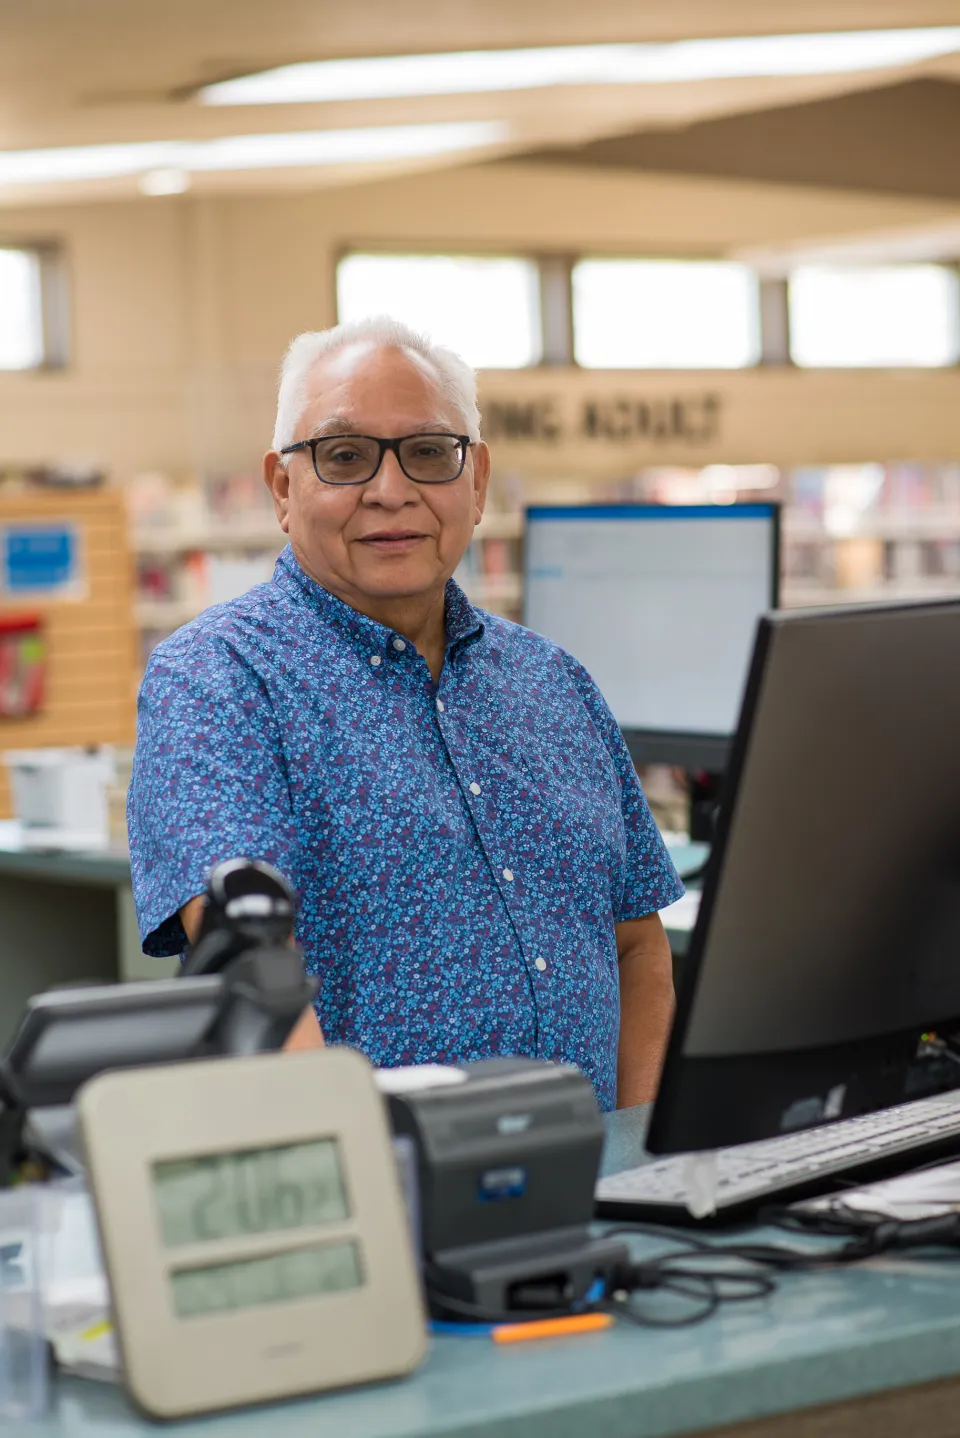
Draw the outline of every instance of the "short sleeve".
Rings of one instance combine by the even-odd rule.
[[[616,923],[646,916],[667,907],[683,896],[685,891],[654,820],[621,731],[598,687],[584,668],[569,656],[565,656],[587,711],[614,763],[621,789],[621,803],[626,841],[626,862],[624,887],[614,914]]]
[[[291,802],[278,726],[270,700],[261,680],[222,637],[185,630],[159,647],[151,658],[138,697],[137,741],[127,807],[133,889],[144,952],[157,957],[180,953],[188,942],[178,915],[179,908],[204,890],[209,869],[231,857],[265,859],[292,879],[295,844]]]

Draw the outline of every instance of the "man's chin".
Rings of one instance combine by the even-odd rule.
[[[436,571],[428,572],[411,568],[405,572],[403,567],[389,564],[381,566],[371,566],[356,576],[356,587],[359,592],[378,599],[410,599],[435,593],[444,587],[447,577],[445,573]]]

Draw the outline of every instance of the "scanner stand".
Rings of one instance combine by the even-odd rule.
[[[438,1317],[448,1316],[444,1308],[445,1298],[478,1310],[478,1318],[487,1312],[498,1317],[516,1313],[519,1318],[533,1310],[573,1309],[584,1303],[599,1278],[609,1288],[608,1280],[629,1258],[627,1246],[616,1239],[593,1239],[586,1227],[574,1227],[466,1246],[434,1255],[428,1271],[430,1308]]]

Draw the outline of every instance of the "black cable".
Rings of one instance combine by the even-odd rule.
[[[712,1316],[723,1303],[753,1301],[770,1296],[777,1289],[774,1277],[761,1271],[733,1271],[730,1264],[740,1256],[726,1253],[713,1244],[657,1225],[636,1224],[608,1231],[636,1234],[641,1231],[674,1244],[676,1248],[644,1260],[620,1265],[608,1278],[608,1292],[597,1300],[536,1309],[526,1308],[494,1310],[445,1293],[440,1285],[441,1271],[428,1261],[425,1266],[425,1284],[431,1307],[436,1313],[478,1322],[498,1324],[558,1318],[586,1312],[605,1312],[646,1328],[677,1328],[699,1323]],[[638,1306],[644,1297],[667,1295],[695,1307],[672,1318],[663,1312],[651,1313]]]
[[[885,1252],[935,1248],[960,1257],[960,1213],[954,1212],[916,1220],[898,1220],[879,1213],[857,1211],[838,1207],[822,1211],[805,1211],[793,1209],[772,1209],[761,1212],[760,1220],[796,1233],[844,1241],[826,1250],[799,1249],[777,1244],[749,1242],[711,1243],[679,1231],[643,1223],[621,1225],[618,1232],[641,1232],[669,1239],[679,1245],[677,1250],[652,1261],[665,1271],[680,1264],[679,1272],[695,1272],[683,1266],[691,1259],[701,1263],[706,1254],[719,1259],[747,1264],[754,1268],[788,1272],[813,1271],[862,1261]]]
[[[960,1212],[954,1211],[922,1219],[898,1220],[880,1213],[844,1207],[842,1198],[827,1209],[773,1208],[760,1212],[761,1221],[793,1233],[836,1241],[826,1248],[802,1249],[780,1244],[748,1241],[718,1242],[667,1226],[648,1222],[622,1223],[606,1230],[607,1235],[645,1235],[671,1245],[666,1251],[641,1261],[621,1263],[608,1278],[607,1293],[597,1301],[538,1309],[490,1310],[446,1294],[430,1281],[431,1264],[426,1267],[427,1290],[432,1307],[449,1314],[486,1323],[509,1323],[556,1318],[584,1312],[606,1312],[644,1328],[680,1328],[699,1323],[712,1316],[722,1304],[761,1300],[776,1292],[778,1273],[817,1271],[860,1262],[882,1253],[936,1249],[941,1260],[945,1254],[960,1258]],[[644,1297],[666,1295],[695,1306],[675,1317],[645,1311],[640,1305]]]

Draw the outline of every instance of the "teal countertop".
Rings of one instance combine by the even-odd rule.
[[[485,1338],[436,1336],[422,1369],[402,1382],[173,1425],[178,1438],[248,1438],[268,1432],[274,1438],[584,1438],[664,1438],[960,1375],[960,1311],[955,1263],[879,1260],[849,1270],[782,1276],[775,1296],[761,1301],[730,1306],[698,1326],[672,1330],[643,1329],[622,1323],[605,1333],[500,1348]],[[38,1438],[131,1438],[157,1429],[134,1416],[122,1393],[106,1385],[61,1379],[52,1415],[28,1430]],[[646,1111],[636,1109],[609,1116],[605,1172],[640,1162]],[[633,1239],[638,1253],[654,1251],[655,1239]]]
[[[59,849],[48,850],[23,846],[19,823],[5,820],[0,822],[0,876],[16,876],[49,881],[113,886],[130,883],[130,860],[126,847],[114,846],[98,851],[85,850],[76,852]]]
[[[28,873],[41,877],[77,878],[97,882],[129,881],[130,871],[129,853],[125,847],[116,845],[100,850],[68,851],[61,849],[28,848],[23,845],[20,826],[16,821],[4,820],[0,822],[0,872]],[[700,869],[709,852],[709,845],[683,842],[669,842],[667,847],[681,875]]]

